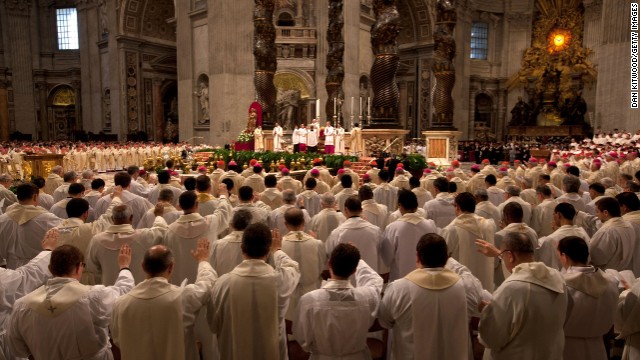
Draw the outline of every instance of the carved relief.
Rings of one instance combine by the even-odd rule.
[[[139,128],[139,116],[138,93],[138,54],[134,52],[125,52],[126,62],[126,84],[127,92],[126,90],[127,116],[127,125],[128,133],[138,132]]]
[[[103,97],[102,101],[103,107],[103,127],[102,125],[103,130],[110,131],[112,127],[111,116],[111,106],[110,89],[106,88],[103,93]]]
[[[16,15],[27,15],[31,4],[31,0],[4,0],[6,8],[8,13]]]
[[[367,138],[364,139],[365,144],[365,148],[368,150],[369,154],[373,154],[384,149],[386,146],[386,140],[378,137],[374,135],[373,137]]]
[[[172,0],[155,0],[151,1],[148,1],[145,9],[142,30],[142,35],[165,40],[176,41],[176,33],[174,25],[167,23],[167,19],[173,17],[175,12],[174,4]]]

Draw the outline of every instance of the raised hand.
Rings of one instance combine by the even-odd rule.
[[[276,251],[281,249],[282,245],[282,237],[278,229],[273,229],[275,230],[271,230],[272,236],[272,242],[271,251],[272,253]]]
[[[58,245],[59,237],[59,231],[57,228],[53,228],[48,231],[47,232],[41,243],[43,250],[51,250],[55,249]]]
[[[486,241],[479,239],[475,239],[475,243],[478,247],[478,252],[479,252],[488,257],[497,257],[500,253],[500,251],[493,245]]]
[[[131,263],[131,249],[129,245],[125,244],[121,246],[118,256],[118,264],[120,269],[125,268],[129,268],[129,267]]]
[[[208,261],[209,256],[210,252],[210,244],[208,239],[206,238],[202,238],[198,240],[196,249],[195,250],[191,250],[191,254],[196,261],[200,262],[204,261]]]

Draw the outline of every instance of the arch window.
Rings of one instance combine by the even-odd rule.
[[[285,11],[281,13],[278,17],[277,22],[277,26],[282,27],[291,27],[295,26],[295,21],[291,13]]]

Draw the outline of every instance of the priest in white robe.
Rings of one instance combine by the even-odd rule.
[[[217,277],[215,272],[207,261],[209,254],[209,241],[203,238],[198,241],[197,247],[190,252],[197,265],[197,275],[194,282],[183,287],[170,284],[177,259],[176,261],[171,250],[161,245],[155,246],[147,250],[142,265],[147,278],[135,287],[132,291],[118,299],[113,309],[112,320],[110,327],[112,340],[120,349],[123,359],[149,360],[163,359],[190,360],[200,360],[193,327],[198,313],[210,299],[210,292]]]
[[[344,213],[344,205],[347,198],[351,197],[358,196],[358,191],[352,187],[353,181],[351,177],[344,174],[340,179],[340,183],[342,186],[343,190],[336,194],[336,201],[338,205],[339,210]]]
[[[627,284],[626,290],[621,293],[619,297],[614,322],[614,326],[619,339],[625,339],[625,345],[622,358],[624,360],[636,360],[640,359],[640,281],[637,281],[633,284]]]
[[[221,276],[230,272],[243,261],[242,249],[241,248],[242,238],[244,231],[251,223],[251,212],[245,209],[242,209],[235,212],[232,217],[230,225],[231,232],[223,238],[212,243],[211,250],[210,263],[219,276]]]
[[[314,232],[319,240],[326,242],[331,232],[346,220],[345,216],[336,210],[335,196],[330,193],[326,193],[321,196],[321,204],[322,210],[312,218],[309,226],[310,230]]]
[[[348,244],[339,244],[333,251],[329,260],[330,279],[321,289],[312,291],[304,295],[300,300],[293,323],[293,335],[303,349],[311,354],[310,360],[330,359],[357,360],[371,358],[367,344],[367,337],[369,329],[373,324],[375,319],[383,283],[382,278],[361,259],[357,248]],[[349,278],[355,274],[356,283],[355,287],[350,283]]]
[[[502,222],[502,215],[499,209],[488,200],[488,195],[485,189],[479,189],[475,191],[474,195],[476,199],[476,207],[475,214],[486,219],[490,219],[494,221],[496,228],[499,228]]]
[[[9,329],[9,319],[15,301],[27,294],[33,291],[45,283],[51,276],[48,266],[50,262],[50,257],[51,251],[58,245],[58,236],[46,236],[42,243],[43,251],[34,258],[28,263],[14,270],[0,268],[0,359],[6,360],[15,358],[10,349],[7,339],[7,333]]]
[[[636,240],[634,250],[633,272],[636,276],[640,276],[640,199],[634,192],[624,192],[617,195],[616,198],[619,203],[621,208],[622,218],[634,227],[634,229],[636,236]]]
[[[636,234],[633,226],[621,217],[621,210],[619,204],[615,198],[606,197],[600,200],[596,204],[596,215],[602,223],[601,227],[593,236],[589,244],[591,259],[593,265],[602,269],[613,269],[618,271],[627,270],[633,270],[634,256],[634,252],[636,245]]]
[[[63,177],[64,183],[54,190],[52,194],[55,203],[67,197],[68,193],[68,189],[69,185],[76,182],[76,174],[73,170],[68,172],[64,173]]]
[[[281,235],[286,235],[289,231],[285,225],[285,221],[284,216],[285,212],[289,209],[298,206],[295,201],[298,201],[298,205],[301,201],[297,200],[295,193],[291,190],[285,190],[283,193],[283,205],[276,209],[272,211],[268,214],[268,223],[271,228],[279,230]],[[305,224],[310,224],[311,218],[305,208],[303,211],[305,218]],[[253,218],[252,223],[261,222],[254,219]],[[255,216],[253,212],[251,216]]]
[[[397,208],[397,193],[398,189],[388,183],[389,173],[385,170],[381,170],[378,175],[381,182],[374,191],[374,198],[377,203],[381,204],[386,205],[389,212],[394,212]]]
[[[454,201],[456,218],[440,232],[445,239],[452,257],[468,268],[481,282],[484,288],[489,291],[493,290],[494,286],[494,261],[483,256],[477,252],[474,242],[478,238],[494,244],[495,223],[491,220],[482,218],[474,214],[475,210],[475,199],[472,194],[466,192],[456,196]]]
[[[168,171],[161,171],[158,175],[158,185],[149,192],[148,199],[151,204],[157,204],[160,191],[165,190],[163,189],[168,189],[174,192],[174,198],[175,200],[174,205],[177,205],[177,200],[183,191],[183,190],[176,187],[170,184],[170,175]]]
[[[215,283],[207,309],[207,317],[210,328],[218,336],[221,359],[238,360],[266,359],[270,360],[287,359],[286,334],[284,319],[290,296],[295,289],[300,278],[300,271],[297,263],[289,258],[281,249],[282,239],[276,230],[273,238],[268,226],[260,222],[249,226],[243,233],[242,246],[244,261],[231,272],[220,277]],[[265,262],[270,252],[273,256],[274,267]]]
[[[157,205],[161,205],[163,208],[162,216],[168,225],[173,224],[179,217],[183,215],[182,211],[177,210],[173,204],[175,203],[173,190],[163,189],[158,198]],[[148,210],[135,227],[138,229],[150,228],[152,227],[156,217],[155,211],[156,211],[155,207]]]
[[[282,197],[282,193],[277,187],[277,180],[275,175],[268,175],[264,177],[264,181],[266,188],[262,193],[258,194],[258,199],[267,205],[273,210],[283,205]]]
[[[382,326],[392,330],[390,335],[391,359],[421,359],[427,357],[435,359],[468,359],[470,352],[469,333],[465,288],[459,275],[445,268],[448,256],[447,244],[443,238],[436,234],[426,234],[420,240],[416,248],[417,269],[388,285],[378,311],[378,318]],[[446,340],[442,337],[446,333]]]
[[[361,201],[363,210],[362,215],[364,219],[377,226],[378,226],[383,232],[389,222],[388,219],[389,214],[386,205],[381,204],[377,203],[373,197],[373,191],[369,187],[363,186],[358,191],[358,196]]]
[[[132,224],[138,224],[147,211],[153,208],[153,205],[146,199],[134,194],[129,191],[132,178],[127,172],[119,172],[114,175],[114,186],[121,186],[124,190],[120,196],[122,204],[128,205],[131,209],[133,216]],[[94,210],[94,216],[98,217],[106,212],[112,199],[108,196],[104,196],[98,201]]]
[[[9,175],[3,173],[0,177],[0,201],[2,201],[2,205],[0,208],[0,210],[4,213],[8,207],[16,203],[17,199],[16,195],[8,189],[13,185],[13,178]]]
[[[530,226],[535,230],[539,237],[548,236],[554,231],[552,227],[554,210],[558,203],[554,198],[553,200],[551,189],[546,185],[539,185],[536,189],[536,194],[538,198],[538,204],[532,211],[532,217]]]
[[[78,249],[70,245],[62,245],[52,252],[49,268],[53,276],[46,284],[25,296],[16,302],[10,319],[9,338],[11,348],[15,355],[21,357],[32,356],[36,359],[85,359],[106,360],[113,359],[109,341],[108,328],[113,306],[118,297],[127,293],[134,287],[134,281],[129,268],[131,261],[131,249],[125,245],[118,251],[117,264],[119,271],[118,279],[113,286],[89,286],[78,283],[84,268],[84,258]]]
[[[41,252],[41,248],[40,243],[47,231],[52,228],[58,225],[62,220],[37,205],[39,192],[38,188],[34,185],[30,183],[25,183],[18,186],[17,191],[17,195],[18,203],[12,206],[7,212],[0,216],[0,258],[6,259],[7,263],[7,268],[14,269],[25,264]]]
[[[479,326],[479,340],[485,347],[485,358],[496,360],[538,360],[559,359],[563,358],[564,342],[564,326],[568,302],[566,285],[562,275],[556,270],[550,268],[539,262],[534,262],[534,250],[530,241],[524,234],[511,233],[504,240],[499,250],[487,242],[481,240],[477,242],[480,251],[488,256],[499,257],[508,272],[512,273],[494,293],[491,302],[483,302]]]
[[[520,204],[523,210],[523,222],[529,225],[531,224],[532,208],[531,204],[527,202],[523,199],[520,196],[521,189],[515,186],[507,186],[505,193],[506,200],[497,206],[501,213],[502,213],[505,205],[509,203],[514,202]]]
[[[55,190],[65,182],[62,177],[63,173],[63,168],[58,165],[53,168],[51,174],[49,174],[46,180],[46,184],[44,190],[45,193],[52,195]]]
[[[433,183],[435,190],[435,198],[425,203],[424,208],[426,214],[426,218],[434,220],[438,228],[446,228],[457,216],[453,205],[454,201],[453,197],[448,193],[449,183],[445,178],[437,178]]]
[[[302,192],[297,196],[297,200],[303,207],[308,213],[311,218],[320,212],[321,208],[320,199],[320,195],[315,190],[317,183],[315,178],[310,178],[305,181],[305,186],[306,190]]]
[[[588,265],[589,252],[587,242],[579,237],[573,236],[560,239],[557,248],[563,267],[566,271],[563,275],[567,285],[568,297],[567,319],[564,325],[565,340],[564,359],[604,360],[608,358],[602,337],[609,332],[613,324],[618,298],[618,280],[601,270]]]
[[[557,229],[550,235],[540,238],[538,242],[539,246],[537,253],[538,260],[544,263],[548,266],[557,270],[562,270],[562,264],[557,249],[558,244],[561,239],[572,236],[582,238],[588,244],[590,240],[589,236],[583,228],[573,223],[576,216],[575,208],[570,203],[561,203],[556,206],[553,215],[553,227]]]
[[[380,246],[380,255],[383,261],[390,269],[389,281],[393,281],[402,278],[415,269],[415,249],[420,239],[426,234],[433,233],[437,233],[437,229],[433,220],[428,220],[416,213],[418,204],[415,194],[407,190],[400,190],[398,198],[398,204],[399,210],[402,215],[400,218],[387,226],[383,233],[382,240]]]

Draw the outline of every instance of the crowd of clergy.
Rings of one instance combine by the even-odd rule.
[[[214,172],[179,178],[168,161],[167,168],[151,177],[123,156],[122,170],[109,177],[84,169],[56,167],[47,178],[37,177],[11,191],[12,176],[0,175],[0,255],[6,266],[0,269],[0,359],[281,359],[294,358],[293,347],[303,349],[313,359],[474,359],[484,350],[484,359],[610,359],[614,338],[624,342],[622,359],[640,359],[640,238],[640,160],[633,150],[623,156],[614,152],[572,155],[547,162],[537,158],[494,166],[484,161],[467,171],[455,160],[447,170],[430,166],[419,178],[405,169],[400,161],[376,159],[364,173],[355,172],[347,160],[334,177],[319,158],[300,181],[283,166],[278,173],[266,173],[257,161],[243,171],[234,161],[217,163]],[[369,345],[384,342],[385,354]]]

